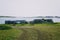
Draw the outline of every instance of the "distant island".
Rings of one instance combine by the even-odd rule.
[[[34,16],[32,17],[20,17],[23,18],[60,18],[60,16]],[[16,18],[16,16],[0,16],[0,18]]]
[[[37,16],[37,18],[60,18],[60,16]]]
[[[60,18],[60,16],[34,16],[32,17],[23,17],[26,18]]]
[[[0,18],[16,18],[13,16],[0,16]]]

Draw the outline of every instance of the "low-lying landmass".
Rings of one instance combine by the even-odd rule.
[[[0,16],[0,18],[16,18],[13,16]]]
[[[19,17],[22,18],[60,18],[60,16],[34,16],[32,17]],[[0,16],[0,18],[16,18],[16,16]]]

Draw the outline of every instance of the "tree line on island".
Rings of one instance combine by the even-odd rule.
[[[29,21],[29,22],[25,20],[17,20],[13,21],[7,20],[6,19],[5,24],[37,24],[48,23],[53,23],[53,20],[51,19],[34,19],[33,21]]]

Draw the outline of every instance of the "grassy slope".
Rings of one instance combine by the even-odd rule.
[[[22,31],[18,29],[11,29],[11,30],[0,30],[0,40],[17,40],[19,38],[19,40],[21,40],[21,39],[23,40],[25,38],[25,40],[29,39],[28,40],[60,40],[60,24],[35,24],[35,25],[29,25],[28,23],[27,25],[15,25],[18,26],[17,28],[19,28],[19,26],[21,27],[22,26],[22,27],[30,27],[33,26],[33,28],[27,29],[25,28],[23,30],[25,30],[25,31],[23,31],[23,35],[20,34],[22,33]],[[27,31],[27,33],[25,31]],[[38,37],[40,37],[38,38]],[[25,32],[25,33],[24,32]],[[37,33],[38,32],[38,33]],[[21,35],[21,36],[20,35]],[[25,36],[25,37],[24,37]],[[40,38],[40,39],[39,39]]]
[[[22,25],[22,27],[28,26],[27,27],[30,27],[33,26],[33,29],[32,30],[31,29],[29,30],[29,29],[27,29],[29,33],[30,36],[28,37],[29,38],[29,40],[36,40],[35,38],[36,38],[36,34],[37,36],[39,35],[39,37],[40,39],[37,39],[37,40],[60,40],[60,23],[57,24],[35,24],[35,25],[29,25],[29,24],[25,25],[24,26]],[[38,30],[39,31],[39,34],[37,35],[37,33],[34,35],[34,31],[38,32],[36,30]],[[18,27],[19,25],[17,25]],[[34,30],[35,28],[36,30]],[[32,39],[34,37],[34,39]],[[28,36],[27,34],[26,35]],[[32,37],[30,38],[30,37]],[[34,30],[34,31],[33,30]],[[33,32],[32,31],[33,31]],[[35,37],[34,36],[35,36]]]
[[[0,30],[0,40],[17,40],[18,38],[22,33],[22,31],[18,29],[12,29],[8,30]]]
[[[34,28],[40,30],[41,34],[41,36],[43,39],[41,40],[60,40],[60,25],[58,24],[36,24]]]

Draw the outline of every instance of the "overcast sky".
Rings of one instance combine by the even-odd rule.
[[[0,0],[0,16],[20,16],[24,17],[29,16],[60,16],[60,0]]]

